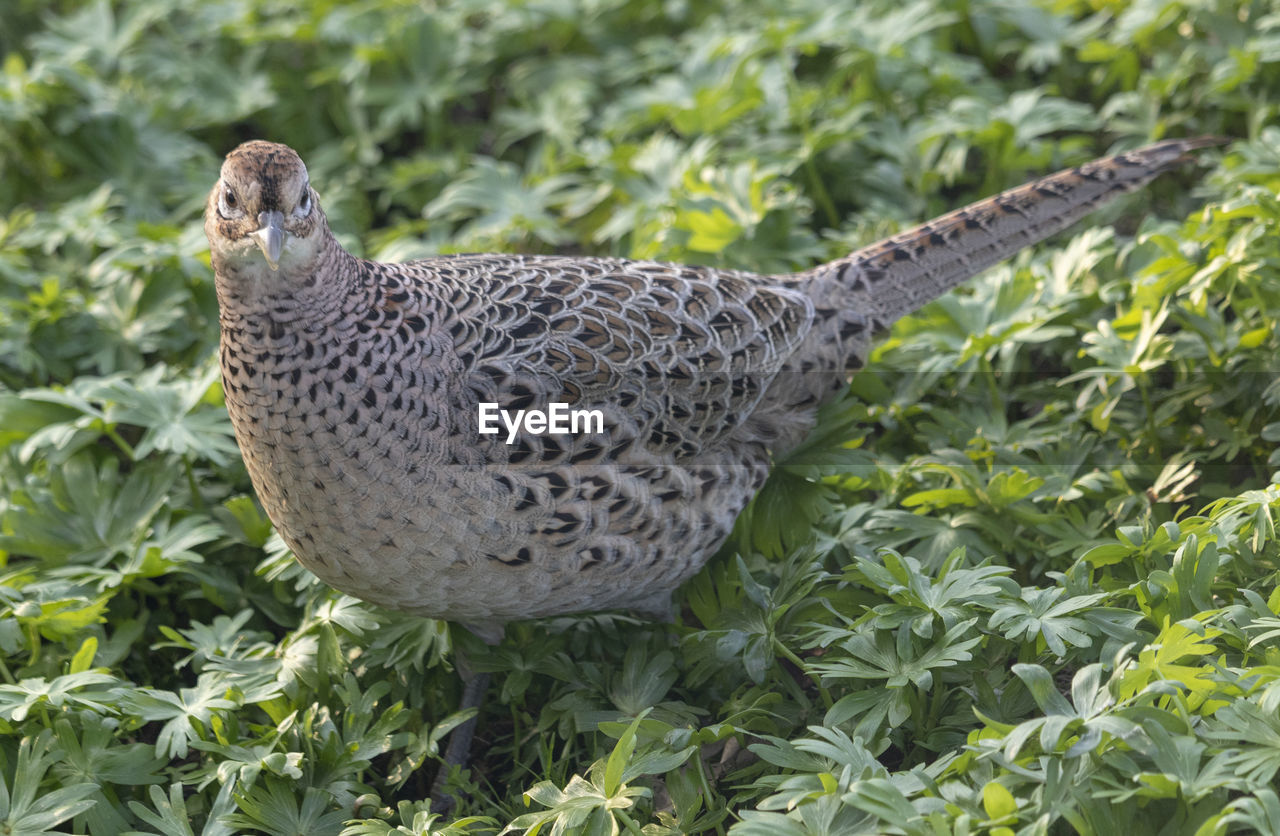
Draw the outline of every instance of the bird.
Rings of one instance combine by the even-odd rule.
[[[657,618],[670,617],[672,592],[696,573],[729,535],[734,521],[761,487],[774,460],[804,440],[822,403],[838,394],[867,359],[873,339],[899,319],[1018,250],[1064,229],[1100,205],[1146,184],[1218,138],[1168,139],[1069,168],[962,208],[828,263],[785,276],[612,257],[532,254],[457,254],[392,264],[349,255],[333,235],[302,158],[289,146],[256,139],[232,149],[209,196],[204,218],[219,305],[221,374],[226,405],[249,476],[270,520],[303,566],[337,590],[384,607],[459,623],[493,644],[510,621],[588,611],[626,609]],[[585,416],[577,432],[548,432],[556,413]]]

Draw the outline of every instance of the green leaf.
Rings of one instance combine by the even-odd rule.
[[[605,796],[613,796],[621,786],[624,771],[636,747],[636,735],[641,721],[648,713],[650,709],[645,709],[631,723],[621,737],[610,754],[605,767],[603,788]]]
[[[1001,821],[1015,818],[1017,813],[1017,802],[1014,796],[1005,786],[995,781],[990,781],[982,787],[982,799],[983,807],[990,821]]]
[[[22,836],[41,836],[65,821],[83,813],[94,805],[94,801],[86,798],[98,789],[93,783],[72,783],[49,792],[40,789],[48,769],[62,757],[61,751],[53,747],[53,734],[48,728],[36,735],[23,737],[19,746],[14,772],[0,775],[0,823],[8,832]]]
[[[147,533],[149,526],[168,498],[177,474],[163,462],[149,462],[121,477],[117,460],[109,459],[97,468],[87,455],[81,453],[52,471],[49,485],[17,493],[2,518],[6,533],[0,536],[0,547],[15,553],[37,557],[54,565],[72,562],[101,566],[117,555],[133,556]]]

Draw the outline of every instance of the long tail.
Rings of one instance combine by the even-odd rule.
[[[1063,229],[1107,201],[1143,186],[1163,172],[1189,161],[1188,152],[1227,141],[1213,136],[1165,141],[1067,169],[982,200],[877,243],[813,271],[863,293],[862,308],[876,331],[884,330],[898,318],[913,311],[1000,260]]]

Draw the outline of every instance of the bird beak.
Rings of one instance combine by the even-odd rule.
[[[283,248],[286,234],[283,228],[283,214],[278,211],[261,212],[258,216],[260,228],[250,235],[261,250],[270,269],[274,271],[278,269],[278,264]]]

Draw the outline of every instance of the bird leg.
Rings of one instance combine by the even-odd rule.
[[[466,768],[470,759],[471,746],[490,678],[489,672],[474,672],[468,660],[468,654],[458,643],[474,642],[466,632],[480,638],[486,645],[493,646],[501,641],[504,630],[501,624],[478,623],[465,625],[463,630],[454,630],[455,662],[458,673],[464,684],[460,710],[474,709],[475,713],[451,731],[443,760],[434,780],[430,795],[432,813],[447,814],[457,805],[458,797],[448,792],[448,779],[456,766],[459,770]]]
[[[472,742],[476,728],[480,709],[483,704],[490,677],[488,673],[461,673],[465,681],[460,710],[475,709],[476,713],[454,728],[450,734],[444,758],[433,782],[430,796],[432,813],[447,814],[456,806],[458,798],[448,791],[449,777],[455,767],[465,769],[469,762]]]

